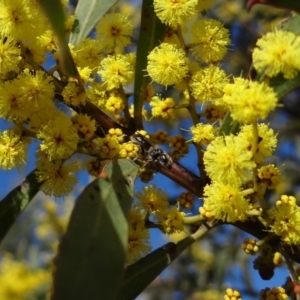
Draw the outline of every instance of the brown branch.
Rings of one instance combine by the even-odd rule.
[[[171,179],[192,193],[199,197],[203,197],[203,189],[207,182],[204,182],[202,178],[197,176],[176,162],[173,162],[172,167],[171,169],[164,168],[158,165],[158,171],[164,175]]]
[[[234,224],[230,223],[218,222],[218,224],[222,225],[226,224],[230,224],[254,236],[258,239],[260,240],[264,238],[268,235],[270,234],[269,230],[264,227],[258,220],[254,220],[256,221],[236,222]],[[274,235],[274,238],[273,238],[267,242],[268,245],[280,252],[280,247],[282,247],[289,257],[291,259],[298,263],[300,263],[300,248],[296,245],[289,245],[285,243],[282,242],[279,236]]]
[[[87,100],[84,105],[75,106],[69,106],[78,113],[84,113],[88,115],[96,121],[99,126],[96,131],[97,136],[103,137],[107,133],[109,129],[114,128],[120,128],[126,136],[124,140],[129,140],[129,136],[135,133],[135,128],[131,127],[128,128],[123,126],[116,122],[99,109],[99,108]],[[173,162],[172,169],[170,170],[157,165],[157,171],[158,171],[180,185],[185,188],[192,193],[201,198],[203,194],[203,189],[206,183],[202,179],[183,167],[178,163]],[[61,94],[57,93],[56,97],[59,101],[64,102]]]

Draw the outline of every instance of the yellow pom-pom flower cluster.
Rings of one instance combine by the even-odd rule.
[[[285,300],[289,299],[288,295],[283,287],[272,287],[274,288],[269,288],[263,289],[260,293],[260,300]]]
[[[268,213],[272,220],[271,229],[272,232],[281,237],[282,240],[289,244],[300,244],[300,207],[297,206],[295,197],[291,196],[283,195],[280,200],[276,202],[276,207],[269,210]]]
[[[110,90],[117,88],[124,84],[128,84],[132,82],[134,74],[133,66],[129,59],[129,55],[120,55],[122,54],[114,56],[109,56],[101,61],[99,68],[98,73],[101,77],[102,81],[107,85],[107,89]]]
[[[198,144],[207,145],[215,139],[215,135],[216,129],[215,127],[209,124],[205,124],[199,123],[195,126],[192,126],[190,129],[191,131],[193,143],[194,142]]]
[[[183,231],[184,227],[183,226],[183,215],[179,212],[177,208],[173,206],[169,209],[167,200],[168,198],[167,194],[163,191],[157,188],[153,185],[144,187],[144,192],[137,193],[136,196],[139,200],[143,208],[150,212],[156,218],[162,229],[164,233],[171,234],[175,232]]]
[[[176,27],[177,25],[182,24],[189,18],[196,14],[197,10],[196,5],[197,7],[197,0],[181,0],[177,1],[165,0],[154,0],[154,9],[159,19],[164,23],[172,27]]]
[[[212,180],[216,182],[238,186],[243,182],[251,179],[251,170],[256,166],[252,159],[252,155],[251,151],[245,151],[247,148],[245,140],[237,136],[230,135],[232,136],[218,137],[209,144],[204,154],[204,159],[205,169]]]
[[[212,101],[220,99],[223,95],[223,90],[226,84],[230,83],[229,82],[228,78],[225,72],[219,68],[215,66],[211,66],[204,69],[200,70],[194,74],[191,80],[190,85],[192,93],[197,101],[202,102]]]
[[[300,60],[298,54],[300,50],[300,38],[291,32],[279,30],[274,32],[268,33],[261,38],[257,42],[256,47],[253,52],[253,64],[255,68],[258,72],[263,73],[267,76],[272,77],[282,73],[285,78],[290,79],[296,76],[300,69]]]
[[[140,150],[138,146],[132,143],[125,143],[121,145],[121,149],[119,151],[119,156],[122,158],[129,158],[133,159],[137,157]]]
[[[164,43],[159,46],[153,49],[148,56],[148,63],[147,70],[151,78],[156,82],[160,84],[165,86],[172,85],[179,83],[187,74],[188,70],[187,63],[187,59],[183,50],[171,44]]]
[[[229,288],[227,289],[226,290],[226,295],[224,296],[224,300],[242,300],[242,298],[239,291],[238,290],[234,290]]]
[[[156,96],[154,97],[153,97],[150,103],[150,105],[152,108],[151,112],[152,112],[153,117],[163,118],[164,119],[175,118],[176,116],[175,103],[173,99],[169,97],[165,99],[161,99],[160,97]]]
[[[211,19],[202,19],[204,20],[199,20],[194,23],[191,29],[191,35],[192,53],[197,60],[200,60],[206,63],[216,63],[223,59],[223,58],[227,52],[227,47],[230,41],[228,29],[224,28],[222,24],[219,21]]]
[[[238,187],[232,185],[216,182],[215,182],[210,185],[207,185],[204,190],[204,201],[205,207],[209,209],[212,216],[217,219],[229,222],[244,221],[248,218],[246,213],[249,208],[249,204],[241,191]]]
[[[28,264],[24,261],[18,261],[13,259],[12,255],[5,253],[1,261],[0,270],[0,282],[1,286],[0,293],[0,298],[5,299],[16,300],[21,299],[31,294],[33,290],[38,288],[43,285],[48,284],[50,279],[50,275],[49,271],[42,269],[34,269]]]
[[[42,157],[37,163],[37,169],[36,174],[38,182],[41,182],[42,184],[40,188],[46,195],[65,196],[71,192],[78,181],[74,174],[78,170],[78,166],[76,162],[70,162],[65,164],[61,161],[58,160],[54,161],[49,161],[46,157]]]
[[[1,77],[6,75],[9,71],[16,71],[16,73],[19,69],[19,63],[21,60],[21,52],[20,50],[11,36],[4,36],[0,35],[0,73]]]
[[[8,170],[18,167],[25,164],[27,155],[28,147],[30,140],[28,137],[23,137],[21,131],[17,128],[12,128],[0,133],[0,165],[1,169]]]
[[[191,193],[187,192],[188,193],[181,193],[178,199],[177,198],[177,202],[181,205],[186,208],[191,208],[194,201],[193,196]]]
[[[280,183],[281,179],[281,174],[279,170],[274,164],[269,164],[271,165],[264,166],[258,170],[258,176],[261,182],[267,186],[269,190],[270,189],[273,189]]]
[[[41,142],[40,149],[51,159],[63,159],[67,158],[73,154],[76,150],[79,139],[77,132],[70,119],[64,115],[60,114],[55,118],[51,120],[41,128],[37,135],[37,137],[42,139],[42,144]]]
[[[253,255],[255,255],[259,250],[259,249],[257,245],[257,241],[254,239],[246,238],[248,239],[245,239],[242,245],[242,247],[246,254]]]
[[[270,111],[274,110],[277,104],[278,99],[273,89],[264,83],[254,82],[240,78],[236,78],[234,83],[226,85],[224,89],[224,94],[222,104],[230,110],[232,118],[244,124],[250,124],[257,121],[258,119],[265,120],[268,115]]]
[[[134,206],[130,211],[128,218],[128,231],[129,229],[128,238],[128,248],[126,260],[126,264],[130,264],[141,258],[151,250],[150,241],[149,242],[150,236],[149,229],[145,225],[145,220],[146,216],[145,213],[140,210],[138,206]]]
[[[276,136],[274,132],[267,124],[262,123],[257,125],[258,126],[257,148],[253,158],[255,163],[260,166],[264,161],[265,158],[272,155],[277,145],[277,140]],[[240,137],[248,142],[246,148],[252,150],[252,146],[254,138],[253,133],[253,127],[249,125],[245,125],[244,127],[243,125],[239,134]]]
[[[157,144],[163,144],[167,142],[168,137],[168,133],[165,131],[161,129],[160,129],[153,134],[150,134],[150,139],[152,143]]]
[[[77,131],[77,133],[80,139],[84,141],[86,141],[90,140],[93,136],[96,129],[96,124],[95,120],[91,120],[91,119],[88,115],[82,114],[78,114],[72,117],[72,122],[74,127]]]
[[[112,14],[108,14],[102,18],[101,18],[96,27],[97,35],[97,39],[100,45],[108,51],[117,50],[115,49],[123,50],[124,47],[130,44],[131,41],[130,38],[132,36],[133,28],[133,24],[129,21],[127,17],[120,13],[116,13]]]
[[[117,138],[107,135],[105,138],[97,138],[93,140],[93,145],[99,150],[99,154],[102,159],[111,159],[117,156],[120,150],[120,144]]]
[[[185,138],[181,135],[176,135],[178,136],[173,136],[169,137],[169,146],[172,148],[174,148],[174,152],[176,152],[177,151],[180,156],[180,154],[182,155],[187,154],[189,150],[188,144]]]

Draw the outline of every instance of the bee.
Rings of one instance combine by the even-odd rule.
[[[159,165],[165,168],[171,169],[173,161],[171,157],[167,153],[157,146],[152,144],[149,140],[142,135],[138,133],[136,133],[130,136],[130,140],[135,144],[139,146],[140,146],[140,156],[144,159],[145,159],[147,163],[154,163],[155,165]]]

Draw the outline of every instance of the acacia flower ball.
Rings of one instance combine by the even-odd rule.
[[[266,185],[268,189],[275,189],[277,185],[281,182],[282,179],[280,171],[274,164],[270,164],[260,168],[258,171],[258,178],[260,179],[261,183]]]
[[[300,38],[295,35],[294,33],[285,31],[278,31],[274,32],[268,33],[257,41],[256,47],[253,52],[253,64],[255,69],[259,72],[261,72],[270,77],[276,76],[281,72],[285,78],[288,79],[295,77],[300,69],[300,61],[299,57],[300,45]]]
[[[34,268],[24,260],[17,260],[10,252],[6,252],[2,254],[1,263],[1,299],[21,299],[26,295],[32,294],[32,292],[42,286],[47,285],[51,278],[48,270],[41,268]],[[52,240],[53,242],[54,232],[49,228],[54,228],[50,224],[46,217],[40,217],[43,216],[48,216],[48,214],[42,214],[42,209],[40,209],[39,214],[39,224],[36,226],[35,233],[38,239],[51,241],[48,236],[52,236]],[[64,222],[59,219],[60,226],[63,226]]]
[[[205,208],[210,211],[210,212],[215,219],[222,220],[226,222],[246,221],[247,217],[246,213],[249,208],[249,204],[238,187],[225,184],[218,182],[214,182],[210,185],[206,185],[204,189],[204,196],[203,200],[205,205]]]
[[[273,153],[276,147],[277,143],[277,138],[275,132],[266,124],[262,123],[258,124],[258,128],[257,147],[256,153],[254,155],[253,159],[257,165],[262,165],[266,157],[270,157]],[[252,149],[253,142],[254,138],[253,133],[253,125],[245,125],[241,127],[241,131],[239,132],[238,136],[242,138],[248,142],[246,148],[247,149]]]
[[[134,206],[129,212],[128,221],[128,247],[127,254],[126,263],[130,264],[141,258],[149,252],[150,252],[151,248],[149,241],[150,236],[149,229],[145,227],[146,212],[138,206]]]
[[[148,61],[147,70],[151,78],[156,82],[160,84],[165,86],[172,85],[179,83],[187,74],[188,70],[187,60],[184,50],[180,49],[175,45],[163,43],[161,45],[153,49],[148,56]]]
[[[252,178],[251,172],[255,165],[255,164],[252,160],[252,152],[246,148],[247,142],[241,138],[233,135],[228,135],[227,137],[219,136],[208,145],[207,149],[204,153],[204,163],[206,172],[212,180],[220,183],[229,184],[233,186],[240,186],[240,184]]]
[[[228,77],[225,72],[216,66],[210,66],[201,70],[200,70],[193,75],[190,84],[191,90],[196,100],[202,102],[211,101],[216,100],[222,97],[225,85],[229,83]]]
[[[21,51],[18,47],[16,43],[12,38],[11,36],[5,36],[1,34],[0,35],[0,75],[4,75],[10,71],[16,71],[16,73],[19,69],[19,63],[21,59]]]
[[[112,51],[116,48],[124,49],[123,48],[131,43],[131,39],[130,38],[132,34],[133,30],[133,24],[129,21],[127,17],[120,13],[114,13],[112,14],[108,14],[101,18],[99,22],[96,27],[96,29],[98,36],[97,38],[101,45],[101,47],[107,48],[108,51]]]
[[[130,143],[127,143],[121,144],[120,148],[119,155],[121,158],[130,158],[132,159],[137,157],[139,152],[139,148],[138,146],[134,144],[129,142]]]
[[[77,131],[78,137],[79,135],[79,140],[83,141],[87,141],[91,139],[93,137],[94,133],[96,130],[96,121],[89,116],[85,114],[78,114],[74,116],[71,119],[74,127]]]
[[[181,158],[183,156],[181,155],[187,154],[189,150],[189,145],[186,140],[183,136],[179,134],[179,135],[169,137],[169,146],[172,148],[174,148],[174,155],[177,151]]]
[[[284,299],[289,299],[289,293],[284,289],[286,288],[279,286],[281,287],[274,287],[270,288],[268,287],[260,291],[259,298],[260,299],[267,299],[265,300],[272,299],[281,299],[286,300]]]
[[[180,0],[176,1],[170,0],[154,0],[154,10],[157,16],[163,23],[168,25],[172,27],[176,27],[184,23],[188,19],[195,15],[197,11],[196,7],[198,2],[197,0]]]
[[[190,128],[193,142],[197,144],[208,145],[213,139],[214,141],[216,129],[213,125],[209,124],[198,123]]]
[[[173,99],[169,97],[165,99],[161,99],[157,96],[156,96],[154,97],[153,97],[150,103],[150,105],[152,108],[151,110],[153,117],[160,117],[164,119],[175,118],[176,116],[175,103]]]
[[[37,134],[38,138],[42,139],[42,142],[40,146],[41,151],[46,154],[49,159],[53,160],[64,159],[70,156],[76,151],[79,138],[77,132],[69,118],[62,114],[58,114],[54,119],[50,120],[41,128]]]
[[[226,290],[226,295],[224,296],[224,300],[231,300],[235,299],[236,300],[240,300],[242,299],[239,291],[238,290],[234,290],[229,288],[227,289]]]
[[[101,59],[103,54],[99,51],[100,47],[102,46],[98,40],[93,40],[89,38],[87,38],[83,40],[73,48],[76,53],[76,55],[74,59],[77,66],[78,67],[88,67],[93,70],[99,66]]]
[[[118,96],[112,96],[106,101],[105,108],[109,113],[116,115],[120,114],[123,110],[124,110],[125,106],[124,102],[122,98]]]
[[[85,103],[85,92],[76,82],[72,82],[70,81],[64,88],[62,92],[62,95],[64,99],[64,102],[69,105],[77,106]]]
[[[145,186],[143,192],[139,192],[135,195],[137,199],[141,202],[142,207],[143,207],[148,211],[149,211],[153,213],[158,213],[166,210],[169,204],[168,201],[168,197],[166,193],[162,190],[158,188],[157,189],[155,185],[151,185],[149,186]]]
[[[9,170],[22,165],[25,164],[28,150],[28,147],[30,140],[28,137],[23,137],[21,131],[17,127],[0,132],[0,168],[4,170]]]
[[[228,29],[224,28],[222,24],[219,21],[211,19],[206,20],[199,20],[195,22],[191,29],[191,42],[192,46],[191,50],[194,57],[197,59],[207,63],[215,63],[220,61],[224,57],[227,52],[227,47],[230,41],[229,37],[229,33]]]
[[[208,104],[207,104],[203,113],[203,114],[206,118],[206,121],[209,123],[213,123],[224,118],[227,112],[225,108],[221,105],[218,105],[210,103]]]
[[[51,161],[44,157],[37,162],[37,169],[35,172],[36,178],[37,176],[37,181],[42,183],[40,188],[46,195],[59,197],[67,195],[73,190],[78,181],[74,174],[74,172],[78,171],[78,167],[77,162],[73,161],[63,164],[63,162],[59,160]]]
[[[161,213],[156,217],[158,218],[158,222],[162,227],[163,232],[169,235],[174,233],[176,232],[180,232],[184,230],[183,220],[183,216],[181,212],[179,212],[177,208],[173,206],[170,209],[159,212]]]
[[[103,82],[107,85],[107,91],[115,88],[119,88],[122,84],[127,84],[133,81],[134,73],[133,66],[129,60],[129,55],[119,55],[113,56],[111,55],[102,60],[99,67],[98,73],[101,77]]]
[[[98,147],[100,151],[99,152],[100,157],[103,159],[111,159],[117,156],[120,150],[120,145],[117,138],[107,135],[105,138],[98,138],[93,141]]]
[[[272,208],[268,212],[269,217],[273,220],[271,227],[271,231],[275,233],[276,235],[280,236],[282,240],[288,244],[300,244],[300,207],[297,206],[295,197],[292,196],[282,195],[280,200],[276,202],[276,207]]]
[[[24,69],[23,72],[18,75],[16,83],[19,87],[23,94],[22,98],[23,98],[24,103],[27,103],[27,109],[31,118],[32,112],[36,112],[42,109],[47,108],[53,107],[53,103],[52,99],[54,95],[55,88],[52,77],[47,74],[46,72],[38,70],[33,73],[28,69]]]
[[[37,37],[37,45],[38,45],[43,48],[45,52],[54,52],[58,50],[57,39],[53,31],[51,30],[46,30],[44,33],[38,36]]]
[[[0,117],[4,118],[10,121],[17,122],[21,122],[25,120],[29,117],[32,112],[33,105],[30,102],[30,106],[28,99],[24,95],[24,88],[20,89],[20,82],[18,79],[10,80],[0,82],[1,97],[0,106]]]
[[[278,99],[275,93],[272,88],[268,86],[264,83],[254,82],[240,78],[237,78],[233,84],[229,84],[225,86],[223,100],[222,104],[229,109],[232,118],[237,121],[244,124],[250,124],[255,122],[259,119],[266,119],[270,111],[274,110],[277,104]]]
[[[119,143],[123,143],[124,141],[124,135],[122,131],[122,129],[118,128],[111,128],[110,130],[109,128],[107,135],[112,138],[116,138],[119,142]]]
[[[37,23],[42,21],[38,20],[34,20],[34,14],[37,10],[32,11],[31,1],[10,0],[0,1],[0,33],[5,36],[10,35],[16,40],[20,40],[24,38],[28,38],[33,32],[36,28],[35,24],[39,24]]]

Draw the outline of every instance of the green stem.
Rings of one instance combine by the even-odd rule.
[[[257,209],[253,209],[248,211],[247,212],[247,216],[261,216],[261,211],[255,210]]]
[[[256,243],[258,247],[259,246],[260,246],[270,241],[273,237],[272,235],[268,235],[266,236],[262,239],[260,240]]]
[[[262,217],[260,216],[258,216],[258,220],[262,223],[265,228],[268,228],[269,226],[269,222]]]
[[[186,85],[190,96],[189,101],[189,105],[188,109],[192,119],[193,124],[195,125],[199,123],[199,119],[198,114],[196,110],[195,100],[191,93],[189,89],[189,83],[187,78],[185,78]],[[201,146],[194,143],[196,150],[198,161],[198,166],[201,176],[205,181],[206,175],[206,174],[204,170],[203,157],[204,153],[201,148]]]
[[[240,192],[241,195],[246,196],[255,192],[256,191],[252,188],[249,188]]]
[[[126,121],[126,122],[129,126],[131,123],[131,117],[129,112],[128,99],[124,91],[123,86],[121,86],[118,90],[123,101],[125,107],[124,109],[124,113]]]
[[[213,228],[214,227],[208,227],[203,225],[201,226],[200,226],[196,232],[191,235],[191,237],[195,239],[196,240],[201,238]]]
[[[197,216],[184,217],[184,219],[183,223],[186,224],[192,224],[203,221],[203,217],[200,215],[195,215]]]
[[[189,109],[189,105],[190,107],[189,103],[182,103],[176,106],[176,108],[177,110],[185,108],[185,109]]]

